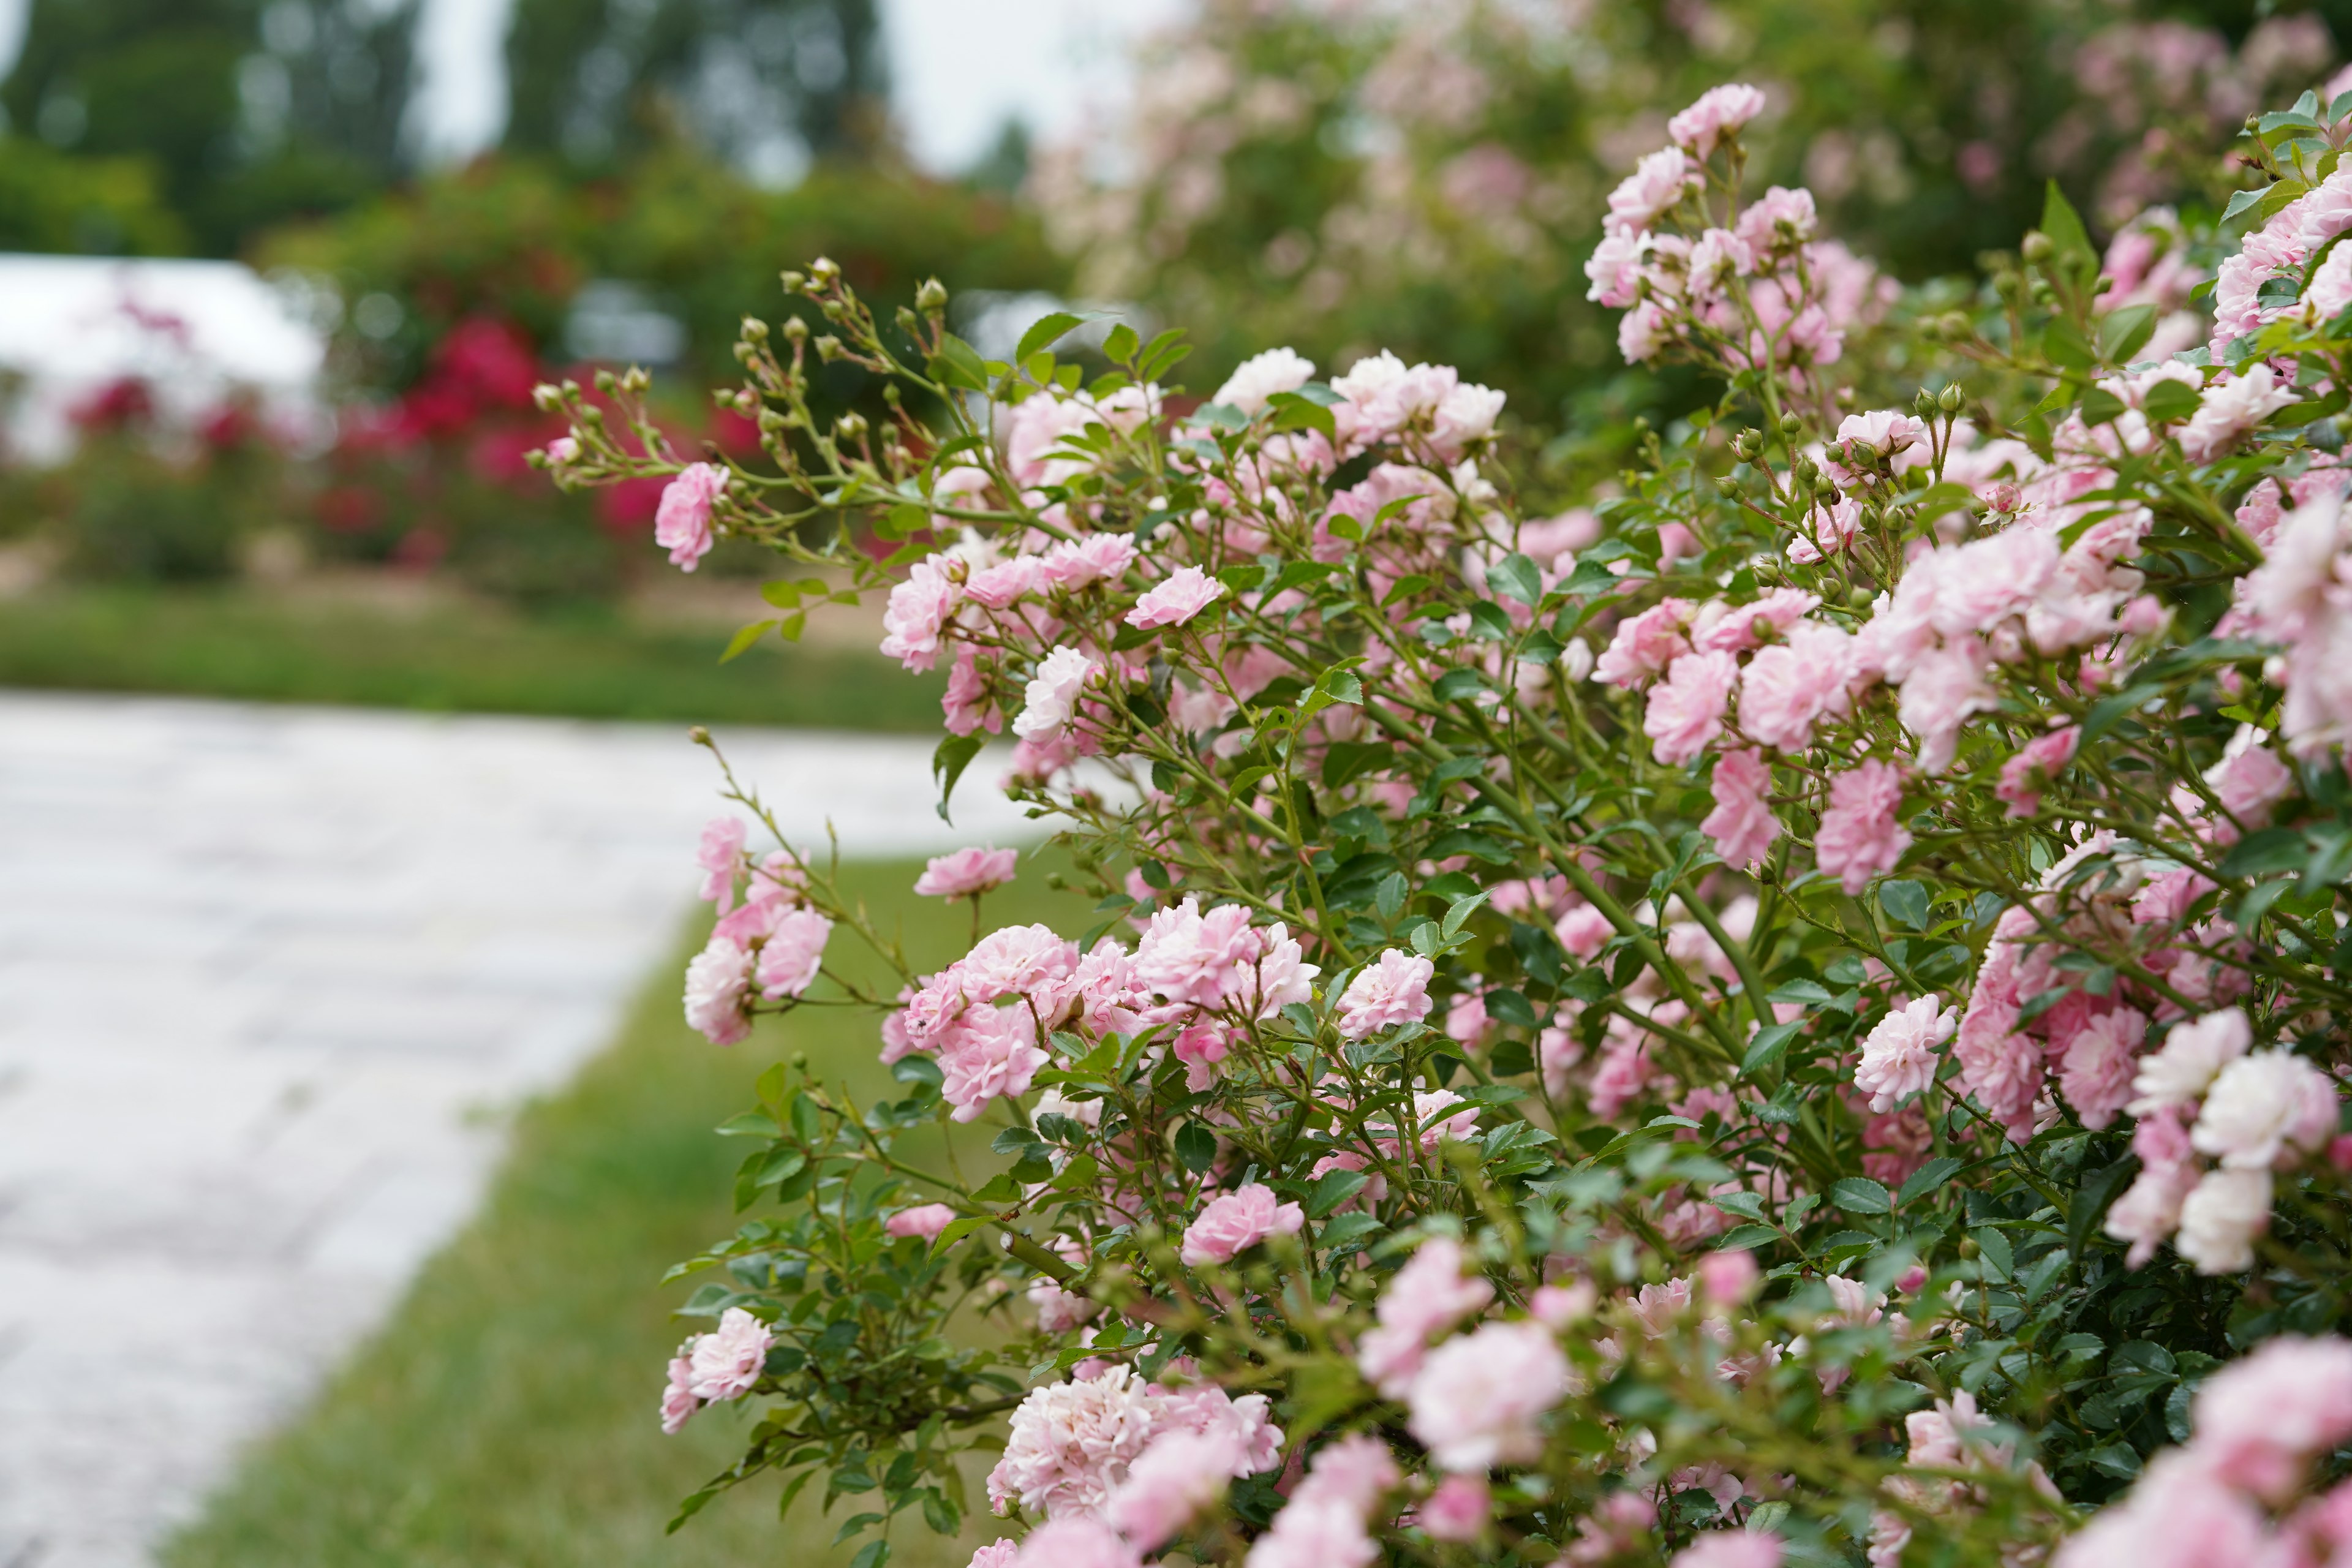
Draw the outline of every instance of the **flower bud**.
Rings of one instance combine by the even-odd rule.
[[[782,286],[787,293],[798,293],[803,291],[807,281],[803,274],[796,270],[784,270],[780,275]]]
[[[901,331],[912,336],[919,332],[921,320],[911,309],[901,305],[896,311],[895,319]]]
[[[542,383],[533,387],[532,399],[535,406],[541,412],[552,413],[558,410],[562,404],[562,395],[559,387],[551,384]]]
[[[843,441],[855,442],[862,439],[869,428],[867,421],[855,411],[843,415],[836,422],[835,428],[838,437]]]
[[[1937,407],[1947,415],[1958,415],[1964,402],[1961,391],[1957,383],[1948,384],[1937,398]]]
[[[1801,432],[1803,426],[1801,418],[1791,411],[1782,416],[1780,424],[1780,429],[1784,437],[1793,438]]]
[[[1727,475],[1717,477],[1714,481],[1717,490],[1727,499],[1737,498],[1739,492],[1738,486],[1735,479]]]
[[[797,316],[786,318],[782,330],[783,334],[788,341],[796,345],[804,342],[808,338],[809,329],[804,320]]]
[[[949,300],[949,290],[936,277],[925,280],[918,289],[915,301],[918,309],[928,314],[937,314],[944,310]]]
[[[828,287],[838,281],[841,274],[839,266],[828,258],[820,257],[811,264],[809,270],[813,282],[820,287]]]
[[[2021,244],[2021,252],[2026,263],[2038,266],[2047,264],[2056,253],[2056,247],[2048,236],[2040,230],[2028,232]]]
[[[746,341],[753,342],[764,342],[769,338],[770,329],[765,321],[747,315],[741,321],[740,335]]]
[[[1924,418],[1930,417],[1937,412],[1937,402],[1934,395],[1923,388],[1915,395],[1915,412]]]
[[[1762,447],[1762,437],[1754,430],[1743,430],[1735,435],[1730,443],[1733,453],[1743,461],[1753,462],[1759,454]]]
[[[691,743],[708,746],[710,742],[709,731],[704,726],[697,725],[689,729],[688,737]]]
[[[839,357],[844,348],[838,338],[829,334],[815,341],[815,345],[820,360],[828,363]]]
[[[1941,335],[1948,341],[1958,342],[1972,336],[1974,330],[1973,321],[1963,312],[1956,310],[1945,313],[1937,321]]]

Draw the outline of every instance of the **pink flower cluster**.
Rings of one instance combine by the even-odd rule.
[[[1674,144],[1647,155],[1609,197],[1603,239],[1585,267],[1591,300],[1628,312],[1620,321],[1619,346],[1628,363],[1644,363],[1673,348],[1693,352],[1738,370],[1777,364],[1808,370],[1839,361],[1847,332],[1883,313],[1895,288],[1836,242],[1814,242],[1818,218],[1811,192],[1775,186],[1752,205],[1715,214],[1706,208],[1705,169],[1710,156],[1736,147],[1739,132],[1764,107],[1764,96],[1751,86],[1727,85],[1712,89],[1668,123]]]
[[[919,895],[949,898],[972,897],[1013,881],[1018,857],[1017,850],[970,847],[930,859],[912,889]]]
[[[1224,1263],[1273,1235],[1297,1235],[1305,1224],[1304,1209],[1297,1203],[1277,1203],[1276,1193],[1262,1184],[1251,1183],[1210,1200],[1182,1235],[1180,1258],[1189,1267]]]
[[[706,873],[701,896],[716,905],[720,916],[704,950],[689,963],[686,974],[684,1005],[687,1023],[717,1045],[737,1044],[750,1034],[749,1005],[754,996],[772,1001],[801,996],[819,975],[833,921],[808,906],[800,862],[781,851],[754,865],[744,852],[745,828],[740,818],[722,816],[705,827],[697,860]]]
[[[668,1381],[660,1408],[663,1431],[674,1434],[703,1405],[739,1398],[754,1385],[761,1374],[773,1337],[766,1324],[741,1307],[724,1310],[716,1331],[689,1338],[668,1365]]]
[[[1315,1455],[1305,1475],[1266,1531],[1250,1545],[1245,1568],[1370,1568],[1381,1559],[1381,1549],[1369,1535],[1366,1524],[1383,1496],[1400,1487],[1402,1478],[1387,1446],[1375,1436],[1358,1433],[1333,1441]]]
[[[711,463],[695,463],[685,468],[666,486],[657,507],[655,537],[656,544],[669,551],[670,563],[691,574],[715,543],[711,517],[716,500],[726,491],[730,478],[726,468]]]
[[[1464,1276],[1465,1255],[1459,1243],[1444,1236],[1423,1241],[1412,1258],[1392,1278],[1375,1306],[1378,1326],[1366,1333],[1357,1353],[1358,1363],[1367,1379],[1390,1398],[1402,1398],[1423,1367],[1429,1339],[1484,1310],[1495,1299],[1492,1285],[1481,1276]]]
[[[2103,1510],[2058,1550],[2053,1568],[2167,1568],[2224,1563],[2261,1564],[2265,1568],[2326,1568],[2352,1555],[2352,1482],[2342,1483],[2289,1510],[2315,1464],[2352,1437],[2352,1344],[2339,1338],[2311,1340],[2286,1337],[2271,1341],[2210,1375],[2195,1395],[2189,1442],[2155,1457],[2125,1500]]]
[[[1192,1514],[1222,1496],[1224,1482],[1273,1468],[1278,1461],[1284,1434],[1268,1420],[1268,1401],[1262,1394],[1234,1399],[1213,1385],[1173,1390],[1144,1383],[1125,1364],[1113,1364],[1088,1377],[1034,1388],[1013,1413],[1006,1450],[987,1479],[988,1494],[999,1515],[1017,1507],[1050,1521],[1090,1519],[1113,1524],[1139,1551],[1153,1551]]]

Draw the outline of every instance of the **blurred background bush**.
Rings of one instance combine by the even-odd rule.
[[[1773,104],[1756,142],[1769,179],[1813,188],[1828,231],[1906,284],[1966,271],[2033,223],[2051,178],[2110,230],[2152,202],[2213,209],[2240,184],[2227,148],[2247,112],[2317,82],[2352,34],[2352,0],[1198,0],[1146,39],[1129,69],[1098,73],[1085,119],[1032,153],[1022,124],[959,178],[921,173],[905,152],[916,102],[892,98],[881,0],[513,0],[503,40],[508,106],[502,136],[463,163],[432,163],[418,131],[420,0],[29,0],[22,43],[0,92],[0,251],[241,258],[276,281],[329,343],[322,393],[332,419],[294,430],[248,399],[189,416],[132,379],[82,399],[71,456],[0,467],[0,589],[70,595],[76,584],[202,584],[279,604],[328,584],[374,602],[406,594],[531,617],[659,603],[717,625],[760,563],[724,550],[683,585],[650,549],[651,489],[562,497],[523,462],[553,432],[528,398],[536,380],[633,362],[662,372],[662,418],[681,446],[748,450],[745,422],[715,415],[698,389],[725,375],[739,318],[780,308],[775,271],[824,253],[886,304],[929,275],[1014,313],[1073,296],[1191,329],[1202,348],[1187,378],[1205,387],[1256,346],[1288,342],[1332,370],[1377,347],[1449,363],[1510,395],[1514,417],[1549,434],[1561,485],[1612,469],[1633,414],[1670,415],[1700,395],[1679,373],[1625,368],[1582,277],[1607,190],[1698,89],[1729,77],[1762,85]],[[839,365],[825,390],[845,406],[864,395],[860,373]]]

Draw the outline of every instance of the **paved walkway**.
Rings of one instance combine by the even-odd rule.
[[[677,728],[0,694],[0,1568],[135,1568],[156,1536],[190,1515],[244,1445],[283,1417],[389,1307],[415,1268],[469,1213],[498,1150],[499,1113],[565,1077],[609,1036],[625,1005],[672,942],[693,886],[692,843],[715,803],[716,770]],[[794,837],[820,841],[829,815],[848,853],[908,853],[1021,837],[1028,826],[971,771],[953,829],[935,816],[924,741],[744,731],[719,737]]]

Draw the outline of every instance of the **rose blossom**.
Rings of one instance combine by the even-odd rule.
[[[930,859],[912,890],[919,895],[955,898],[975,896],[1014,880],[1017,850],[989,847],[969,847]]]
[[[966,1568],[1014,1568],[1020,1549],[1020,1543],[1011,1540],[999,1540],[981,1545],[975,1551]]]
[[[941,569],[950,557],[936,554],[914,564],[907,576],[891,589],[884,614],[885,637],[878,647],[885,656],[899,659],[905,669],[920,672],[933,668],[940,644],[940,634],[962,600],[962,584]]]
[[[1275,1234],[1297,1235],[1304,1224],[1303,1208],[1297,1203],[1277,1204],[1276,1193],[1262,1184],[1251,1183],[1211,1200],[1183,1233],[1180,1258],[1189,1267],[1227,1262],[1239,1253]]]
[[[2133,1087],[2136,1097],[2126,1108],[2134,1117],[2145,1116],[2163,1106],[2190,1104],[2200,1099],[2223,1067],[2245,1055],[2252,1041],[2250,1026],[2242,1010],[2231,1006],[2173,1026],[2160,1050],[2141,1059]]]
[[[1493,1300],[1493,1286],[1482,1277],[1463,1275],[1464,1254],[1459,1242],[1439,1236],[1424,1241],[1384,1289],[1375,1309],[1380,1324],[1363,1336],[1357,1360],[1365,1375],[1389,1398],[1400,1397],[1420,1366],[1427,1338],[1486,1307]]]
[[[917,1237],[928,1243],[934,1241],[958,1217],[955,1210],[944,1203],[935,1203],[898,1211],[885,1221],[885,1233],[898,1238]]]
[[[1013,731],[1024,740],[1045,741],[1059,736],[1072,717],[1081,691],[1098,666],[1079,650],[1065,647],[1053,649],[1039,665],[1035,676],[1026,683],[1024,711],[1013,721]]]
[[[1828,809],[1823,814],[1815,840],[1816,864],[1824,875],[1837,877],[1848,896],[1859,895],[1874,877],[1894,869],[1913,837],[1895,819],[1903,785],[1900,769],[1873,758],[1831,781]]]
[[[670,562],[688,573],[695,571],[700,559],[714,546],[710,515],[715,500],[727,489],[730,476],[725,468],[707,462],[687,466],[666,486],[658,504],[655,537],[657,545],[668,550]]]
[[[1634,171],[1610,194],[1604,227],[1607,234],[1635,235],[1651,228],[1658,217],[1680,203],[1687,194],[1702,186],[1702,172],[1680,148],[1668,147],[1642,157]]]
[[[1469,1542],[1478,1539],[1491,1517],[1492,1502],[1487,1483],[1483,1477],[1456,1474],[1444,1479],[1418,1511],[1418,1521],[1433,1539],[1451,1542]]]
[[[753,978],[763,997],[772,1000],[800,996],[817,977],[833,923],[831,920],[809,909],[790,909],[779,915],[759,951]]]
[[[740,817],[727,816],[711,819],[702,830],[696,861],[707,873],[698,897],[714,903],[719,915],[726,915],[733,906],[736,877],[740,866],[747,830]]]
[[[1565,950],[1580,961],[1589,962],[1615,935],[1615,929],[1604,912],[1595,906],[1580,903],[1563,913],[1555,923],[1554,933]]]
[[[1789,627],[1785,641],[1761,647],[1748,666],[1740,683],[1738,727],[1749,738],[1785,752],[1800,752],[1811,744],[1814,727],[1822,719],[1843,716],[1848,709],[1849,689],[1856,675],[1855,638],[1839,628],[1802,620]]]
[[[1530,1462],[1543,1451],[1538,1419],[1570,1391],[1570,1366],[1546,1326],[1533,1321],[1489,1322],[1430,1352],[1406,1390],[1410,1431],[1427,1447],[1437,1466],[1452,1471],[1484,1471],[1497,1464]]]
[[[1171,1430],[1155,1437],[1130,1467],[1126,1479],[1108,1499],[1108,1519],[1138,1552],[1154,1552],[1178,1533],[1188,1521],[1223,1499],[1231,1481],[1250,1472],[1249,1459],[1230,1432]]]
[[[750,1390],[761,1374],[773,1337],[767,1325],[743,1308],[728,1308],[722,1314],[717,1330],[691,1339],[680,1352],[688,1362],[690,1392],[707,1404],[734,1399]]]
[[[1124,618],[1129,626],[1146,630],[1187,623],[1226,592],[1223,583],[1206,576],[1198,566],[1183,566],[1143,595]]]
[[[1672,1568],[1780,1568],[1784,1560],[1783,1539],[1769,1530],[1727,1529],[1706,1531],[1673,1559]]]
[[[1700,823],[1700,830],[1715,842],[1718,855],[1728,865],[1745,867],[1761,861],[1782,827],[1766,799],[1771,785],[1770,771],[1755,750],[1742,749],[1724,752],[1716,763],[1711,783],[1715,809]]]
[[[2299,401],[2294,387],[2280,384],[2270,363],[2257,363],[2241,374],[2227,374],[2206,390],[2201,406],[2178,437],[2183,452],[2192,463],[2204,463],[2222,454],[2273,413]]]
[[[2337,1126],[2336,1098],[2332,1081],[2319,1068],[2286,1049],[2272,1049],[2243,1057],[2224,1066],[2206,1093],[2204,1107],[2190,1134],[2194,1147],[2232,1170],[2267,1170],[2282,1163],[2291,1148],[2311,1152],[2322,1147]]]
[[[2207,1173],[2182,1203],[2176,1249],[2203,1275],[2239,1273],[2253,1266],[2253,1238],[2268,1228],[2273,1185],[2268,1170],[2221,1170]]]
[[[1042,577],[1050,585],[1074,591],[1105,581],[1115,582],[1123,576],[1138,554],[1132,540],[1125,533],[1098,533],[1055,544],[1043,559]]]
[[[1678,657],[1691,650],[1685,633],[1694,606],[1689,600],[1668,598],[1620,624],[1609,646],[1598,657],[1591,679],[1627,689],[1637,688],[1666,669]]]
[[[1265,351],[1241,363],[1209,401],[1236,408],[1251,416],[1262,411],[1275,394],[1296,392],[1315,375],[1316,365],[1286,346]]]
[[[1685,653],[1674,661],[1665,681],[1652,689],[1645,711],[1643,731],[1654,741],[1654,753],[1659,763],[1675,766],[1696,759],[1722,731],[1722,721],[1740,672],[1736,655],[1723,650]]]
[[[751,956],[742,946],[725,937],[715,937],[688,964],[685,978],[684,1011],[687,1023],[715,1045],[730,1046],[749,1036],[751,1024],[742,1008],[749,983]]]
[[[1139,1554],[1110,1527],[1091,1517],[1052,1518],[1023,1540],[1013,1568],[1139,1568]]]
[[[2074,725],[2066,725],[2037,737],[2003,763],[1994,794],[2007,806],[2010,818],[2030,817],[2038,810],[2042,794],[2074,758],[2080,733]]]
[[[2273,1502],[2283,1501],[2299,1484],[2308,1462],[2352,1439],[2352,1343],[2337,1337],[2315,1340],[2287,1336],[2268,1341],[2240,1360],[2213,1372],[2195,1393],[2191,1451],[2216,1477]]]
[[[2060,1083],[2065,1098],[2085,1127],[2095,1131],[2106,1127],[2131,1097],[2137,1054],[2147,1035],[2148,1018],[2131,1007],[2119,1007],[2088,1020],[2066,1045],[2061,1059]]]
[[[1389,948],[1373,963],[1358,971],[1340,998],[1339,1033],[1348,1039],[1360,1040],[1392,1026],[1424,1018],[1433,1007],[1426,988],[1434,973],[1432,960]]]
[[[986,1483],[991,1502],[1001,1515],[1016,1500],[1023,1509],[1054,1520],[1097,1514],[1156,1432],[1159,1425],[1150,1389],[1127,1366],[1116,1363],[1093,1377],[1033,1388],[1013,1413],[1007,1445]]]
[[[2217,1568],[2222,1564],[2255,1564],[2269,1559],[2263,1517],[2244,1498],[2212,1477],[2189,1450],[2173,1449],[2158,1452],[2126,1499],[2095,1512],[2084,1529],[2060,1544],[2051,1568]]]
[[[1703,1295],[1715,1306],[1727,1308],[1738,1306],[1752,1296],[1761,1280],[1761,1271],[1752,1253],[1744,1249],[1709,1252],[1699,1259],[1696,1275]]]
[[[1687,108],[1668,120],[1669,139],[1696,158],[1706,159],[1721,142],[1735,135],[1765,109],[1766,101],[1762,91],[1746,84],[1725,84],[1710,89]]]
[[[1952,1037],[1958,1023],[1958,1010],[1940,1006],[1941,996],[1934,994],[1899,1004],[1865,1037],[1854,1080],[1857,1089],[1873,1096],[1870,1107],[1874,1113],[1891,1111],[1899,1101],[1927,1090],[1933,1083],[1941,1059],[1937,1047]]]

